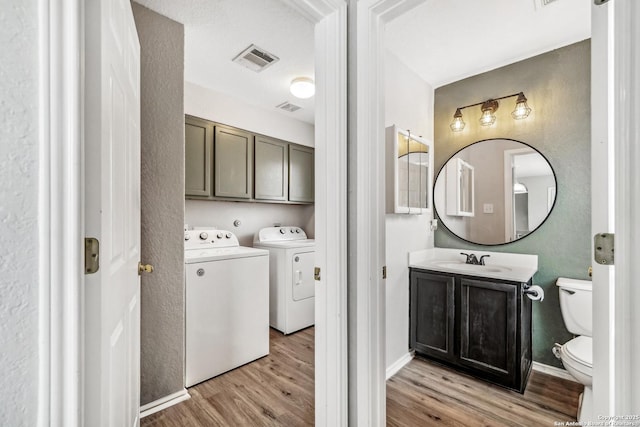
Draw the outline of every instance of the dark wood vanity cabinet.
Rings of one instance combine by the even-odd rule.
[[[410,270],[410,345],[417,354],[442,362],[477,377],[523,393],[531,368],[531,300],[523,294],[524,287],[531,284],[498,280],[415,269]]]

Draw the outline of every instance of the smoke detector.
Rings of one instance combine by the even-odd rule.
[[[287,101],[284,102],[276,106],[276,108],[284,110],[290,112],[294,112],[302,108],[298,106],[290,103]]]
[[[233,62],[237,63],[256,72],[260,72],[272,65],[280,59],[273,54],[253,44],[234,57]]]

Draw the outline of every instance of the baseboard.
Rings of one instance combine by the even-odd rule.
[[[414,356],[414,352],[409,352],[401,357],[390,366],[386,370],[386,380],[390,379],[394,375],[404,367],[408,363],[412,360]]]
[[[533,361],[532,366],[533,370],[561,378],[569,380],[576,382],[576,379],[569,373],[564,369],[555,367],[537,362]]]
[[[190,396],[186,389],[182,389],[182,390],[154,401],[142,406],[140,409],[140,418],[143,418],[147,416],[167,408],[183,401],[188,400]]]

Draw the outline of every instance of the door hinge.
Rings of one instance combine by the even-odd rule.
[[[614,233],[599,233],[594,236],[594,258],[597,263],[603,265],[614,265]]]
[[[96,273],[99,269],[99,243],[98,239],[94,238],[85,238],[85,274],[92,274]]]
[[[321,279],[321,271],[320,267],[315,267],[314,270],[314,280],[316,281],[320,281]]]
[[[384,266],[382,268],[382,278],[385,279],[387,278],[387,268],[388,267]]]

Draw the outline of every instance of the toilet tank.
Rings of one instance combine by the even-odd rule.
[[[592,281],[563,278],[558,278],[556,283],[559,288],[559,295],[561,311],[565,325],[568,331],[575,335],[592,336]]]

